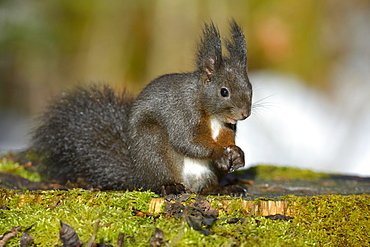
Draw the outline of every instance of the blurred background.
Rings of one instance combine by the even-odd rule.
[[[254,87],[254,106],[252,116],[239,124],[237,143],[245,150],[248,166],[261,163],[309,168],[314,170],[370,176],[370,0],[339,1],[331,0],[235,0],[183,1],[161,0],[142,1],[56,0],[52,1],[32,0],[0,0],[0,150],[18,150],[27,147],[33,118],[44,109],[49,99],[60,91],[81,83],[92,82],[107,82],[119,90],[126,88],[136,94],[148,83],[159,75],[169,73],[194,71],[195,46],[201,32],[202,23],[212,20],[217,24],[223,36],[228,36],[228,23],[233,17],[244,29],[247,41],[250,78]]]

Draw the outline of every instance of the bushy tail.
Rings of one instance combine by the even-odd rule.
[[[128,115],[133,101],[133,97],[124,92],[118,96],[109,86],[90,85],[85,87],[79,87],[61,94],[61,97],[53,101],[46,111],[38,120],[38,125],[32,134],[32,147],[38,154],[43,156],[44,167],[43,172],[50,178],[63,182],[70,181],[75,182],[81,178],[88,182],[86,186],[100,187],[104,189],[126,189],[129,181],[121,181],[123,177],[128,178],[131,162],[128,152]]]

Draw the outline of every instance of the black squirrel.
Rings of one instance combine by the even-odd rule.
[[[196,64],[196,71],[189,73],[166,74],[156,79],[146,86],[136,99],[128,93],[117,94],[107,85],[97,85],[81,86],[66,92],[53,102],[39,120],[39,124],[33,133],[32,146],[40,154],[44,156],[45,172],[48,177],[64,182],[68,181],[75,182],[81,178],[90,186],[108,190],[125,190],[146,189],[161,194],[189,192],[204,193],[211,192],[213,187],[217,186],[224,175],[244,166],[244,153],[235,143],[236,124],[238,120],[243,120],[251,114],[252,87],[247,74],[247,54],[244,33],[234,20],[230,22],[231,40],[225,40],[228,56],[223,56],[221,38],[218,30],[213,23],[204,24],[203,35],[198,45]]]

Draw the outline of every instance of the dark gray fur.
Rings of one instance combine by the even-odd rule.
[[[201,129],[211,127],[201,124],[205,116],[215,118],[222,121],[223,126],[235,132],[235,126],[224,121],[226,117],[241,121],[250,115],[252,90],[247,74],[247,62],[244,36],[239,26],[232,20],[231,25],[231,40],[225,41],[229,56],[223,57],[220,35],[213,23],[205,25],[202,38],[199,42],[195,72],[189,73],[164,75],[149,83],[135,100],[128,94],[116,94],[107,86],[93,86],[79,87],[63,94],[59,99],[55,100],[40,119],[40,123],[33,135],[33,146],[40,154],[45,155],[46,175],[64,182],[68,180],[76,182],[78,178],[84,178],[90,186],[118,190],[148,189],[160,193],[164,185],[183,184],[189,189],[198,192],[212,185],[217,185],[222,176],[232,169],[234,156],[242,155],[242,151],[236,147],[231,151],[225,147],[214,148],[196,138]],[[208,161],[207,166],[211,172],[195,187],[191,184],[185,184],[182,175],[184,157]],[[228,98],[220,96],[220,90],[223,86],[231,92]]]

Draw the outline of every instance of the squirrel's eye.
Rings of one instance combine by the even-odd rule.
[[[229,92],[227,88],[221,88],[220,93],[222,97],[228,97],[229,96]]]

